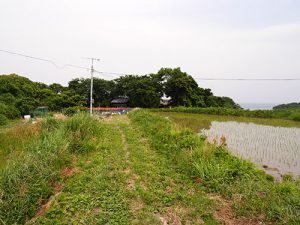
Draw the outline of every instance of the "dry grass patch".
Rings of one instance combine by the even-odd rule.
[[[258,219],[260,218],[252,218],[254,219],[241,217],[242,218],[236,218],[233,211],[231,206],[231,202],[223,198],[223,197],[216,193],[211,193],[209,194],[208,194],[211,199],[215,201],[217,205],[217,209],[214,214],[215,218],[220,221],[223,225],[251,225],[264,224]]]

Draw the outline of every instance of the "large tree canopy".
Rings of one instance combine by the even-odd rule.
[[[231,98],[214,96],[211,90],[199,87],[193,77],[184,72],[179,68],[162,68],[156,73],[142,76],[130,75],[122,76],[112,81],[96,78],[94,78],[93,94],[94,106],[109,106],[112,99],[122,97],[129,97],[128,106],[133,107],[155,108],[160,106],[160,99],[163,97],[170,97],[172,106],[203,107],[215,107],[240,108]],[[27,113],[38,106],[47,106],[52,110],[61,110],[64,108],[75,106],[88,106],[90,98],[90,79],[78,78],[71,80],[68,84],[68,88],[56,83],[48,85],[41,83],[32,81],[24,77],[19,76],[15,74],[9,75],[0,75],[0,107],[1,105],[0,113],[10,118]],[[10,110],[12,115],[8,115]]]
[[[157,74],[164,78],[164,89],[166,96],[171,97],[173,105],[192,106],[195,100],[196,95],[196,91],[198,87],[198,85],[194,79],[190,76],[180,70],[180,68],[171,69],[169,68],[162,68]]]
[[[39,106],[48,106],[52,110],[60,110],[67,107],[73,106],[84,105],[85,103],[83,100],[82,96],[73,91],[71,91],[67,88],[59,84],[48,85],[41,83],[32,81],[24,77],[19,76],[15,74],[9,75],[0,75],[0,114],[2,114],[9,118],[16,117],[20,115],[28,114],[32,110]]]
[[[93,96],[94,102],[96,106],[100,105],[101,106],[109,106],[110,102],[110,101],[113,97],[113,93],[115,90],[115,82],[97,78],[93,78]],[[74,91],[78,94],[82,96],[89,105],[90,97],[90,84],[91,80],[88,78],[89,79],[79,78],[81,79],[78,78],[74,79],[69,82],[69,86],[68,88]]]
[[[183,73],[179,67],[174,69],[170,68],[163,68],[158,71],[156,76],[160,78],[164,92],[166,96],[171,98],[173,106],[184,106],[191,107],[189,106],[200,107],[218,107],[239,108],[238,104],[235,104],[233,100],[228,97],[218,97],[214,96],[210,89],[206,89],[199,87],[197,83],[193,77],[184,72]]]
[[[114,94],[116,96],[125,96],[129,98],[129,105],[135,107],[146,107],[150,108],[159,107],[160,103],[161,93],[158,81],[152,76],[137,76],[130,75],[124,76],[119,78],[115,80],[116,84],[116,88]]]

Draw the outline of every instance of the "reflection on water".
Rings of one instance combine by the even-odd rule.
[[[263,166],[268,172],[274,175],[279,172],[281,174],[291,173],[295,176],[300,176],[300,128],[295,128],[275,127],[250,123],[230,122],[220,122],[212,121],[210,129],[202,129],[201,134],[207,136],[210,142],[217,142],[220,144],[220,140],[223,135],[226,139],[226,143],[230,151],[239,156],[245,159],[248,159]]]

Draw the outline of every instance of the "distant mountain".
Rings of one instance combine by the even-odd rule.
[[[273,103],[241,103],[240,106],[245,109],[254,110],[261,110],[272,109],[273,107],[274,105],[275,107],[276,103],[271,104]]]
[[[298,103],[294,102],[294,103],[283,104],[279,105],[273,107],[273,109],[300,109],[300,102]]]

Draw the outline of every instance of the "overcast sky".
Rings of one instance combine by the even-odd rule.
[[[156,72],[162,67],[178,67],[195,77],[224,78],[300,78],[300,0],[156,0],[26,0],[0,0],[0,49],[17,52],[53,60],[62,65],[68,63],[88,67],[91,63],[83,57],[98,57],[102,61],[96,63],[95,68],[102,71],[135,74],[144,74]],[[239,103],[275,103],[300,102],[300,81],[198,81],[200,87],[211,88],[215,95],[231,97]],[[36,81],[44,82],[48,84],[56,82],[66,85],[69,80],[76,77],[89,77],[89,72],[81,69],[58,69],[50,64],[0,52],[0,74],[16,73]],[[105,75],[95,75],[107,79],[112,79]]]

